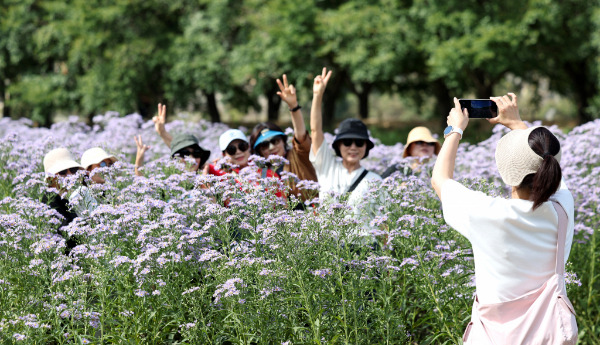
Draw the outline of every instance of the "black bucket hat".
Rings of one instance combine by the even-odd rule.
[[[202,148],[199,144],[199,140],[195,136],[190,134],[185,133],[183,134],[178,134],[174,135],[171,144],[171,156],[173,157],[179,151],[187,147],[192,147],[195,151],[199,151],[201,158],[200,167],[202,167],[210,157],[210,151]]]
[[[341,157],[341,153],[339,148],[338,141],[345,139],[362,139],[366,141],[367,148],[365,154],[364,159],[368,156],[370,149],[374,148],[374,143],[370,139],[366,125],[361,121],[357,119],[346,119],[340,123],[338,129],[338,133],[335,138],[332,145],[334,149],[337,156]]]

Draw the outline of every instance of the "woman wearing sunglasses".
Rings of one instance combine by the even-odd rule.
[[[407,165],[403,171],[405,175],[409,174],[410,170],[420,170],[422,165],[435,155],[439,153],[441,146],[436,138],[433,137],[430,130],[422,126],[413,128],[409,133],[406,144],[403,151],[403,158],[413,158],[409,166]],[[382,178],[386,178],[400,169],[397,165],[393,165],[386,170],[382,175]]]
[[[117,160],[113,155],[109,155],[106,151],[99,147],[95,147],[85,151],[81,158],[81,164],[84,169],[89,173],[91,177],[91,181],[95,183],[105,183],[105,181],[101,175],[97,173],[93,173],[94,170],[98,168],[104,168],[112,166]]]
[[[276,172],[279,174],[283,171],[287,171],[292,173],[297,176],[299,180],[304,180],[317,181],[317,174],[309,158],[310,150],[312,141],[306,129],[300,106],[297,100],[297,94],[294,86],[288,83],[287,75],[283,74],[283,82],[279,79],[276,80],[280,90],[277,93],[288,106],[291,114],[292,124],[294,131],[294,136],[292,140],[292,147],[290,148],[287,142],[288,137],[279,126],[270,122],[264,122],[255,126],[250,136],[250,144],[254,153],[267,159],[270,155],[275,155],[283,157],[287,159],[289,163]],[[307,192],[303,192],[296,187],[296,184],[291,182],[289,186],[292,194],[296,195],[303,201],[311,197]]]
[[[313,101],[311,111],[311,124],[312,148],[310,154],[310,159],[315,168],[321,188],[320,193],[321,200],[331,192],[342,194],[349,194],[348,202],[353,208],[363,203],[362,197],[367,190],[370,181],[382,180],[380,176],[361,167],[361,160],[367,156],[374,145],[370,139],[366,126],[362,121],[355,119],[345,119],[338,128],[338,132],[333,142],[331,149],[324,144],[324,135],[322,127],[322,101],[325,89],[332,72],[323,68],[322,74],[315,78],[313,88]]]
[[[240,173],[239,170],[248,166],[248,161],[250,156],[249,143],[244,133],[237,129],[230,129],[222,134],[219,139],[219,146],[222,152],[223,157],[229,158],[231,164],[235,166],[230,172],[223,169],[217,169],[214,164],[210,164],[205,167],[204,173],[212,175],[221,176],[228,172]]]

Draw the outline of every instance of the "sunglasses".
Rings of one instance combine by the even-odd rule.
[[[64,176],[76,174],[79,169],[80,171],[80,168],[76,167],[72,167],[58,172],[57,174],[61,176]]]
[[[268,149],[270,145],[276,146],[277,145],[281,142],[282,142],[282,140],[281,136],[276,136],[272,138],[271,139],[265,140],[258,145],[257,148],[257,149],[262,151],[263,150]]]
[[[234,144],[232,144],[228,145],[226,149],[224,150],[228,155],[232,156],[237,152],[238,148],[240,152],[244,152],[248,150],[249,149],[249,145],[247,142],[241,141],[237,146]]]
[[[414,144],[419,145],[435,146],[435,143],[431,142],[419,141],[415,141]]]
[[[366,140],[362,139],[342,139],[341,142],[343,145],[348,147],[352,145],[353,142],[356,146],[357,147],[362,147],[366,144]]]
[[[195,158],[202,158],[203,154],[203,153],[201,150],[197,149],[183,149],[179,151],[174,155],[177,155],[183,158],[187,156],[191,156]]]
[[[102,161],[97,165],[102,168],[109,167],[113,165],[112,160],[110,163],[104,162],[106,161]]]

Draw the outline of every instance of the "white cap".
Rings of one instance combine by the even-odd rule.
[[[511,186],[519,186],[526,176],[537,172],[543,160],[542,156],[533,151],[529,144],[529,137],[532,131],[541,126],[534,126],[526,129],[513,130],[501,138],[497,145],[495,156],[497,166],[500,174],[504,182]],[[560,150],[554,157],[560,163],[561,154],[562,150]]]
[[[232,141],[236,140],[240,140],[244,141],[248,144],[248,140],[243,132],[237,129],[230,129],[225,132],[220,136],[219,141],[219,146],[221,151],[224,151]]]
[[[113,155],[109,155],[106,151],[99,147],[95,147],[87,150],[83,154],[81,160],[81,164],[86,171],[90,166],[94,164],[98,164],[102,161],[106,159],[110,159],[114,164],[117,160]]]
[[[46,173],[56,174],[61,171],[67,169],[76,167],[81,168],[82,166],[77,162],[73,159],[69,151],[65,148],[59,148],[52,150],[46,154],[43,160],[44,169]]]

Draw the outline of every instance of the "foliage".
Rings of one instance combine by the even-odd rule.
[[[325,123],[331,125],[337,104],[350,92],[358,98],[358,114],[366,118],[369,113],[369,97],[373,92],[399,94],[415,101],[426,119],[444,114],[452,96],[473,94],[481,98],[494,94],[494,87],[509,75],[535,84],[549,79],[551,90],[574,100],[580,124],[598,115],[598,29],[598,3],[583,0],[555,1],[439,1],[343,0],[290,2],[271,0],[247,0],[103,1],[9,0],[0,10],[0,98],[5,116],[28,117],[38,124],[50,126],[53,114],[61,112],[83,113],[89,117],[111,108],[125,114],[136,111],[148,118],[158,102],[167,102],[180,108],[207,111],[213,123],[220,120],[219,102],[245,112],[249,108],[260,109],[265,98],[270,121],[276,120],[280,104],[274,79],[285,73],[297,84],[300,94],[309,94],[312,77],[324,65],[335,71],[324,105]],[[435,107],[422,106],[431,99],[435,100]]]

